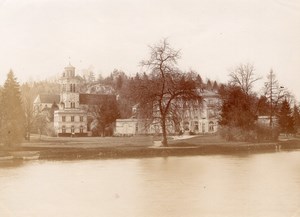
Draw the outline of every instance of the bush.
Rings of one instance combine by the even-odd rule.
[[[189,131],[189,135],[196,135],[196,133],[192,131]]]
[[[279,134],[279,130],[277,127],[272,129],[266,126],[258,125],[256,125],[254,129],[250,130],[246,130],[239,128],[235,127],[231,127],[225,126],[221,127],[219,131],[220,135],[228,141],[236,141],[253,142],[272,141],[276,141],[278,138]]]
[[[225,138],[228,141],[237,141],[252,142],[256,141],[257,136],[255,132],[252,130],[245,130],[240,128],[234,127],[232,127],[222,126],[219,131],[221,136],[221,137]]]
[[[261,125],[257,124],[256,127],[257,141],[277,141],[280,133],[278,127],[271,128],[268,126]]]

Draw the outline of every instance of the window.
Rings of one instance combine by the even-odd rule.
[[[210,132],[214,132],[214,124],[211,120],[211,122],[209,122],[209,130]]]
[[[74,122],[74,116],[71,116],[71,122]]]
[[[83,116],[80,116],[80,122],[83,122]]]
[[[70,92],[75,92],[75,84],[70,84]]]
[[[66,127],[64,126],[62,126],[62,133],[66,133]]]
[[[199,130],[198,121],[195,121],[194,124],[194,130],[197,131]]]
[[[75,131],[75,127],[73,126],[71,126],[71,133],[74,133]]]
[[[83,133],[83,126],[80,126],[80,133]]]
[[[71,108],[75,108],[75,102],[71,102]]]
[[[62,122],[65,122],[66,121],[66,117],[64,116],[62,116]]]

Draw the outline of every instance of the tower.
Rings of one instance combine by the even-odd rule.
[[[78,86],[80,82],[78,78],[75,75],[75,67],[73,67],[70,63],[68,66],[64,68],[64,70],[60,79],[60,86],[61,84],[60,93],[60,105],[62,109],[74,109],[79,108],[79,97]]]
[[[87,136],[87,112],[80,107],[80,96],[79,89],[80,79],[75,76],[75,68],[70,64],[65,67],[59,82],[60,82],[60,97],[59,110],[55,111],[54,116],[54,126],[57,136]]]

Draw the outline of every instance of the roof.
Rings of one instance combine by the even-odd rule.
[[[89,105],[97,105],[106,102],[110,100],[116,100],[116,96],[115,95],[101,94],[80,94],[79,96],[79,100],[80,104]]]
[[[70,61],[68,65],[69,66],[64,67],[67,68],[74,68],[72,69],[76,68],[70,64]]]
[[[60,95],[52,94],[41,94],[39,95],[40,99],[40,102],[43,103],[51,103],[51,104],[55,102],[56,103],[58,104],[60,101]]]

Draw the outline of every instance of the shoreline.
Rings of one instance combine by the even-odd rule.
[[[27,145],[17,147],[13,149],[0,150],[0,163],[2,156],[3,160],[33,160],[37,159],[42,160],[66,160],[89,159],[103,159],[126,158],[134,158],[165,157],[174,156],[219,155],[242,154],[248,154],[272,152],[285,151],[290,151],[300,149],[300,140],[296,139],[291,140],[266,143],[244,143],[212,144],[193,144],[183,140],[173,142],[167,147],[160,147],[152,145],[128,145],[116,146],[94,147],[85,147],[72,145],[72,147],[59,147],[59,144],[51,144],[55,147],[51,147],[51,145],[45,146],[41,144],[37,143],[31,146]],[[10,156],[13,156],[13,158],[4,159]]]

